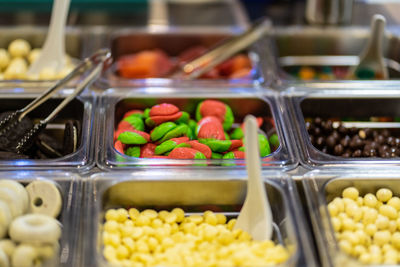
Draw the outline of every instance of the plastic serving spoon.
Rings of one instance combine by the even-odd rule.
[[[384,16],[377,14],[375,14],[372,19],[371,24],[371,31],[369,39],[367,45],[359,56],[360,60],[359,64],[350,70],[348,76],[351,79],[355,78],[360,79],[388,79],[388,71],[385,65],[383,54],[383,43],[385,27],[386,21]]]
[[[249,233],[254,240],[263,240],[270,239],[272,235],[272,217],[271,208],[269,203],[264,185],[261,178],[261,170],[259,148],[258,144],[257,125],[256,118],[249,114],[245,119],[245,139],[246,167],[248,175],[246,199],[238,217],[237,221],[234,228],[237,229],[241,229]]]
[[[70,0],[54,0],[53,5],[52,12],[49,29],[46,38],[43,48],[38,59],[29,67],[28,74],[33,76],[38,75],[43,68],[52,68],[56,72],[60,72],[65,65],[65,36],[64,34],[66,21],[69,8]]]

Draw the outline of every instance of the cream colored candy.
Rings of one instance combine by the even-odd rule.
[[[16,39],[9,44],[8,51],[12,57],[27,57],[30,52],[31,48],[30,44],[26,41],[22,39]]]
[[[57,242],[61,235],[61,227],[58,221],[50,216],[39,214],[27,214],[14,219],[10,225],[9,234],[12,240],[16,242],[20,242],[35,243],[35,242],[52,244]]]
[[[36,48],[34,49],[29,53],[28,58],[29,63],[31,64],[39,58],[41,51],[41,49],[40,48]]]
[[[28,204],[29,200],[27,192],[23,185],[22,185],[18,182],[13,180],[3,179],[4,180],[0,180],[0,188],[3,187],[8,188],[12,190],[16,193],[18,197],[21,201],[23,210],[23,213],[26,213],[28,209]]]
[[[11,224],[12,218],[12,214],[8,206],[7,202],[0,200],[0,238],[4,238],[6,236],[8,229],[10,222]]]
[[[0,200],[4,201],[8,206],[11,212],[12,218],[14,218],[23,214],[23,205],[21,200],[17,194],[12,190],[8,188],[2,187],[0,187]]]
[[[16,243],[9,239],[2,239],[4,240],[0,240],[0,249],[2,249],[6,254],[10,259],[16,247]]]
[[[35,213],[44,214],[56,218],[59,214],[61,210],[62,204],[62,198],[60,193],[57,187],[54,183],[48,181],[40,180],[36,180],[27,185],[26,187],[30,200],[30,212]]]
[[[9,64],[11,59],[10,60],[10,56],[8,52],[4,49],[1,49],[0,47],[0,70],[2,70],[6,68]]]
[[[25,79],[28,68],[25,60],[21,58],[18,57],[11,60],[10,64],[9,64],[4,73],[4,79],[8,80],[13,79]]]
[[[3,249],[1,247],[0,250],[0,266],[3,267],[9,267],[10,265],[9,259],[7,255]]]
[[[38,254],[36,249],[32,245],[26,244],[20,244],[15,250],[12,256],[11,263],[12,261],[12,266],[25,267],[31,267],[36,266],[36,264],[40,263]]]

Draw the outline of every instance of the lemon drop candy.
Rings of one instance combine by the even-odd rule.
[[[16,39],[9,44],[8,49],[9,54],[14,58],[17,57],[27,57],[31,50],[31,46],[30,45],[26,40],[20,39]]]
[[[13,59],[12,59],[10,63],[4,73],[4,79],[8,80],[13,79],[23,79],[26,77],[27,69],[27,64],[25,60],[22,58],[18,57]]]
[[[345,189],[342,194],[343,198],[348,198],[353,200],[357,200],[357,199],[359,195],[359,191],[354,187],[349,187]]]
[[[9,53],[4,49],[0,49],[0,71],[6,68],[9,64],[11,60],[10,57]]]
[[[383,188],[379,189],[376,193],[377,199],[382,202],[386,202],[391,199],[392,195],[393,195],[391,190],[386,188]]]
[[[30,64],[31,64],[35,61],[36,61],[39,56],[41,52],[41,49],[40,48],[36,48],[32,50],[31,50],[27,58]]]

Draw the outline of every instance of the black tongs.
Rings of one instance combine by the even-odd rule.
[[[242,50],[245,49],[264,36],[266,33],[271,32],[272,24],[268,18],[262,18],[254,23],[247,31],[237,36],[229,38],[199,57],[196,58],[185,64],[172,73],[167,76],[171,77],[182,78],[191,80],[199,77],[206,73],[219,64],[223,62]]]
[[[64,78],[60,80],[53,86],[22,109],[13,112],[9,112],[0,122],[0,150],[19,153],[23,153],[31,147],[36,137],[57,114],[71,101],[77,96],[100,75],[103,67],[107,67],[111,59],[111,52],[107,49],[101,49],[91,56],[85,59],[72,71]],[[47,117],[36,124],[28,123],[22,123],[22,121],[26,115],[45,102],[60,89],[64,87],[71,80],[87,72],[89,69],[90,71],[76,87],[73,92],[60,103]]]

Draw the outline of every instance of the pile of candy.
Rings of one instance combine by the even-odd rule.
[[[153,158],[186,159],[244,159],[244,155],[243,136],[244,138],[243,126],[233,129],[234,117],[233,113],[230,107],[222,102],[214,100],[206,100],[198,104],[195,117],[197,121],[193,120],[187,112],[178,110],[180,109],[172,104],[165,103],[148,108],[143,111],[139,110],[132,110],[126,113],[118,125],[114,135],[115,149],[121,153],[132,157]],[[279,146],[278,138],[276,134],[272,134],[269,141],[265,134],[259,134],[260,156],[265,157],[271,153],[270,142],[272,143],[274,149]],[[258,118],[259,127],[263,124],[263,118]]]
[[[63,70],[58,73],[56,73],[54,69],[50,68],[44,68],[39,74],[39,76],[28,76],[27,72],[30,64],[37,60],[40,54],[41,50],[40,48],[31,49],[31,45],[26,41],[22,39],[16,39],[10,43],[7,50],[0,48],[0,80],[53,80],[60,79],[64,77],[72,71],[74,67],[69,56],[67,54],[65,57],[66,65]]]
[[[393,195],[392,190],[385,188],[379,189],[376,194],[368,193],[363,197],[359,196],[359,191],[354,187],[348,187],[342,193],[342,198],[337,197],[328,204],[328,209],[331,216],[331,221],[337,237],[341,249],[348,254],[358,258],[362,263],[369,264],[393,264],[395,265],[400,263],[400,198]]]
[[[400,156],[400,138],[387,129],[354,128],[346,128],[340,123],[335,126],[333,120],[324,120],[318,117],[314,119],[306,121],[306,127],[312,144],[323,152],[329,154],[348,158],[349,157],[381,157],[385,158],[398,157]]]
[[[62,207],[62,198],[57,188],[53,183],[41,180],[37,180],[30,183],[25,187],[16,181],[10,180],[0,180],[0,266],[12,266],[16,267],[35,266],[41,266],[41,263],[54,258],[59,249],[58,241],[61,235],[61,226],[57,219]]]
[[[201,46],[196,46],[183,51],[176,60],[161,50],[157,49],[153,50],[146,50],[135,54],[125,55],[118,59],[117,64],[117,69],[118,73],[121,77],[134,79],[153,78],[160,78],[165,76],[173,70],[176,66],[180,66],[188,62],[205,53],[207,49]],[[247,55],[239,54],[224,62],[217,66],[201,77],[203,79],[237,79],[250,78],[250,73],[253,65]]]
[[[185,217],[184,211],[178,207],[169,212],[165,210],[159,212],[149,209],[140,212],[134,208],[128,209],[109,209],[105,215],[106,221],[103,226],[103,231],[102,235],[104,247],[103,252],[105,259],[111,263],[123,266],[264,266],[277,265],[286,261],[289,257],[289,252],[281,245],[276,245],[272,240],[260,241],[254,241],[248,233],[234,227],[236,219],[231,219],[228,223],[225,215],[207,211],[202,215],[193,215]]]

